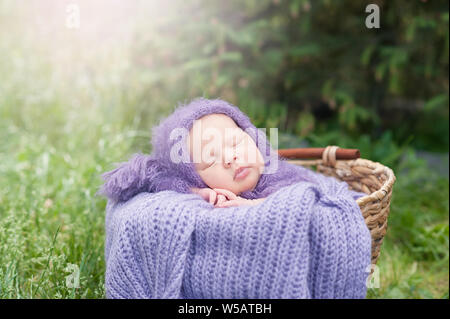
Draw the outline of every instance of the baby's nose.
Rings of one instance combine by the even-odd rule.
[[[236,162],[237,158],[236,154],[235,156],[234,154],[232,157],[226,160],[225,159],[225,163],[224,161],[226,167],[230,167],[232,163],[232,162]]]

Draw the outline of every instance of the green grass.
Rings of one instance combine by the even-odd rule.
[[[170,94],[176,89],[144,86],[146,79],[139,69],[126,65],[129,58],[126,44],[89,55],[88,46],[74,41],[71,47],[59,48],[57,40],[54,46],[30,39],[20,40],[19,30],[3,29],[0,33],[0,52],[8,52],[8,58],[0,60],[0,298],[104,298],[104,221],[106,200],[94,195],[101,183],[100,174],[114,167],[113,163],[125,160],[135,151],[149,152],[149,129],[164,114],[168,114],[179,98]],[[395,146],[388,131],[380,139],[374,140],[365,135],[353,140],[341,134],[337,128],[328,133],[309,137],[313,145],[335,144],[345,147],[359,147],[364,157],[392,166],[397,174],[397,181],[394,188],[388,232],[383,244],[379,262],[380,288],[368,290],[368,298],[448,298],[449,264],[448,177],[435,174],[418,158],[408,144]],[[79,269],[79,288],[71,285],[75,268]],[[74,54],[57,56],[52,54],[64,49]],[[67,34],[69,41],[76,39]]]
[[[448,298],[449,284],[449,233],[448,210],[448,179],[437,176],[428,172],[428,175],[421,175],[428,180],[419,181],[411,176],[412,174],[398,177],[393,194],[387,234],[384,241],[378,263],[380,280],[380,289],[369,289],[368,298]]]

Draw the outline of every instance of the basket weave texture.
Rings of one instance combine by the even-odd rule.
[[[334,145],[326,146],[321,159],[313,160],[288,160],[291,164],[315,167],[317,172],[321,173],[328,176],[333,176],[340,180],[348,183],[350,189],[368,194],[356,200],[360,208],[366,224],[370,231],[372,239],[372,256],[371,254],[372,265],[375,265],[378,259],[383,239],[386,233],[388,216],[390,211],[390,204],[392,193],[392,189],[396,179],[392,169],[377,162],[359,158],[354,160],[342,160],[336,159],[336,151],[339,147]]]

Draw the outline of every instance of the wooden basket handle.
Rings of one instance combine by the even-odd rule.
[[[290,159],[323,159],[324,152],[327,148],[291,148],[289,149],[279,149],[278,154],[282,157]],[[335,151],[336,159],[348,160],[360,158],[360,151],[357,149],[344,149],[335,147]],[[328,146],[329,151],[334,146]]]

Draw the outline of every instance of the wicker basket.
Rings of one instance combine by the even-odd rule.
[[[387,228],[387,221],[390,209],[390,203],[393,185],[396,179],[394,173],[390,168],[379,163],[364,159],[359,158],[354,160],[336,160],[336,150],[340,147],[334,146],[328,146],[323,153],[322,159],[312,160],[289,160],[289,162],[298,165],[309,166],[316,167],[316,171],[329,176],[333,176],[348,183],[351,189],[369,194],[358,199],[356,199],[372,237],[372,264],[375,265],[378,259],[381,247]]]

